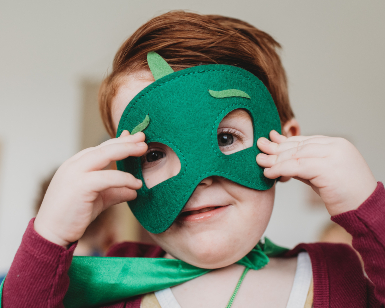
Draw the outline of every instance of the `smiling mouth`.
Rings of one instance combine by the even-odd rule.
[[[181,213],[178,217],[179,220],[184,221],[192,221],[199,222],[210,218],[220,213],[228,207],[228,205],[224,205],[226,206],[208,206],[197,210],[185,211]]]
[[[215,209],[222,207],[223,206],[214,206],[212,207],[206,207],[198,210],[186,211],[181,213],[181,215],[185,216],[190,215],[202,213],[214,210]]]

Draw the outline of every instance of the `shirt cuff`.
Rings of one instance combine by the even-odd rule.
[[[331,220],[342,226],[344,228],[351,234],[354,236],[358,236],[363,235],[370,229],[376,234],[381,234],[385,236],[384,232],[385,218],[385,189],[383,183],[378,182],[376,188],[372,194],[355,210],[345,212],[331,217]]]
[[[27,228],[23,236],[21,245],[31,254],[39,259],[52,264],[57,264],[58,257],[64,254],[72,255],[77,245],[77,242],[71,244],[67,249],[61,246],[51,242],[44,238],[36,232],[34,228],[34,224],[35,218],[32,218],[29,223]]]

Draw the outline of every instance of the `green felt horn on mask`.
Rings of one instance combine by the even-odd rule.
[[[152,51],[147,54],[147,60],[150,70],[152,73],[155,80],[157,80],[167,75],[174,73],[174,71],[171,67],[160,55],[155,52]]]
[[[166,231],[174,222],[199,183],[207,177],[216,176],[222,177],[248,188],[258,190],[267,190],[273,186],[274,181],[263,176],[263,169],[256,164],[256,155],[260,152],[256,144],[259,137],[268,137],[271,130],[281,131],[280,119],[272,97],[262,82],[254,75],[239,67],[218,64],[197,66],[174,72],[167,62],[157,53],[149,52],[147,56],[148,64],[156,81],[136,95],[126,108],[120,120],[117,136],[124,130],[132,131],[143,131],[146,136],[146,143],[157,142],[169,146],[177,155],[181,164],[181,170],[177,175],[149,189],[145,184],[142,173],[140,157],[129,157],[117,163],[118,169],[132,174],[143,181],[143,187],[137,191],[137,198],[128,204],[139,222],[150,232],[159,233]],[[227,156],[220,151],[217,138],[217,129],[224,116],[236,109],[244,109],[250,114],[253,124],[254,141],[251,147]]]

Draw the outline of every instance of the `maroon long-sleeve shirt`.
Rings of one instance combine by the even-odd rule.
[[[353,246],[360,254],[364,262],[365,269],[368,279],[364,276],[360,262],[355,252],[348,245],[323,243],[301,244],[283,256],[288,257],[297,255],[301,251],[307,251],[311,257],[314,285],[314,308],[336,307],[369,307],[374,308],[385,307],[385,190],[382,183],[378,183],[376,190],[357,210],[351,211],[332,217],[332,220],[344,227],[353,237]],[[64,307],[62,302],[68,288],[69,280],[67,273],[70,266],[75,245],[66,249],[46,240],[36,233],[33,227],[33,220],[31,220],[24,235],[4,284],[2,302],[3,308],[40,307]],[[107,256],[132,257],[160,257],[165,253],[160,247],[142,244],[125,242],[114,246],[109,252]],[[141,295],[118,303],[114,303],[103,307],[126,308],[140,308]]]

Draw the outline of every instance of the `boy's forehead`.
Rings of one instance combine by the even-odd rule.
[[[129,104],[138,93],[139,93],[149,85],[155,81],[150,71],[145,69],[137,71],[127,74],[128,75],[121,76],[117,83],[117,92],[115,96],[112,101],[111,112],[114,125],[117,128],[121,117],[124,111]]]

